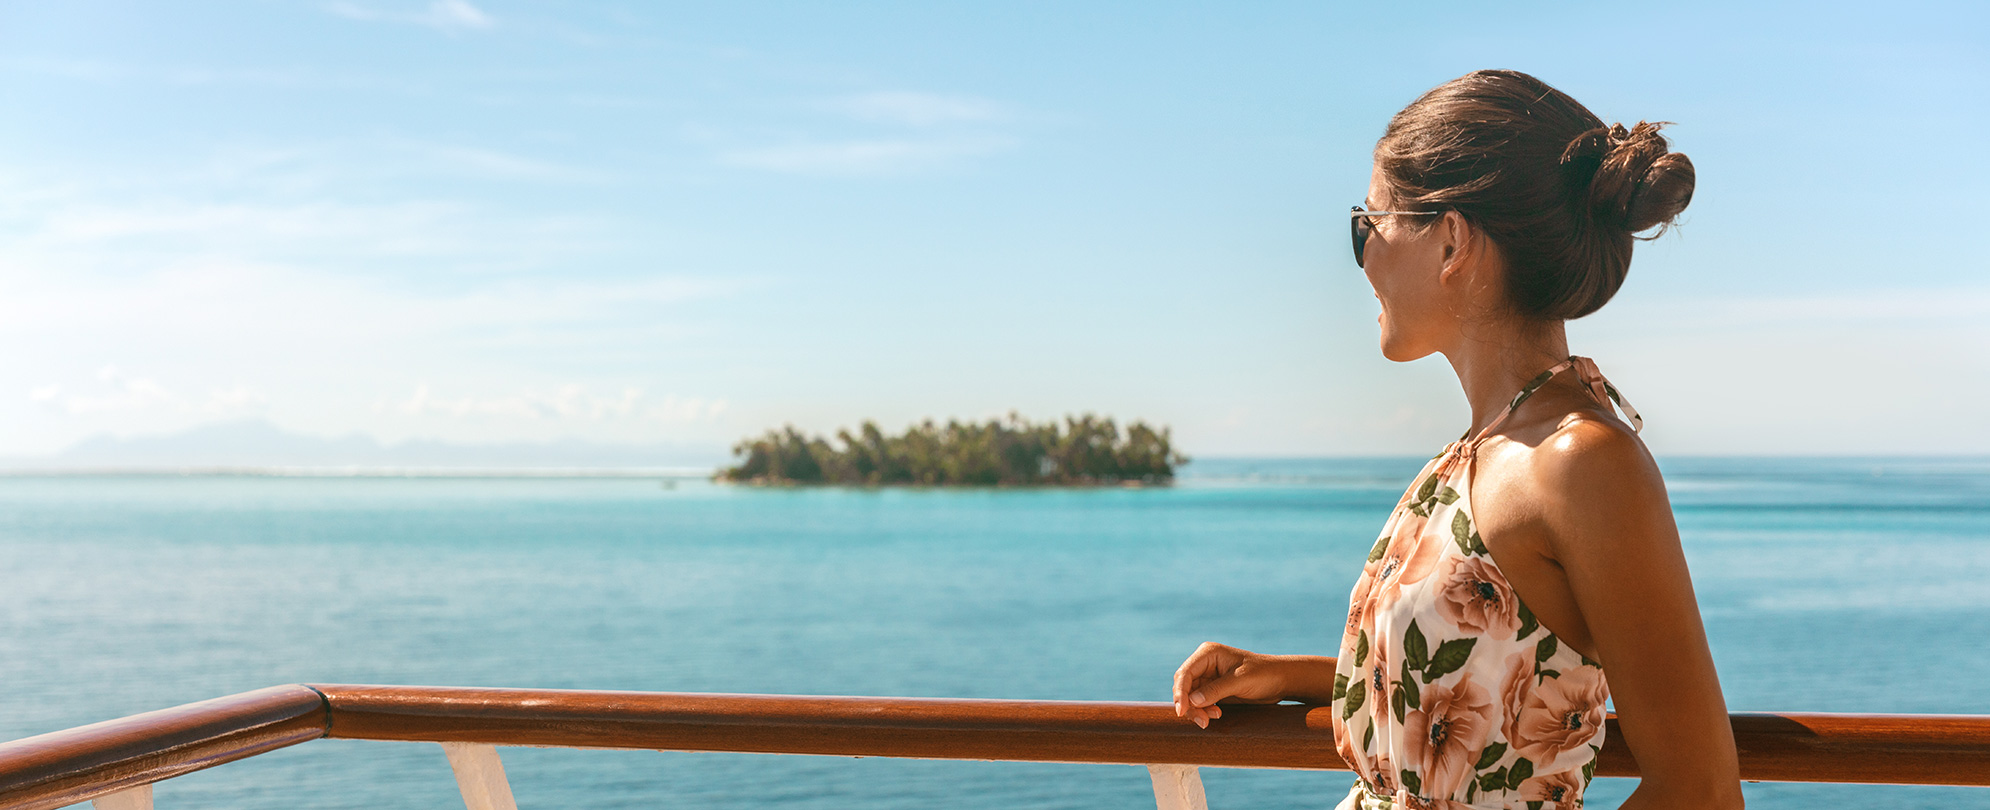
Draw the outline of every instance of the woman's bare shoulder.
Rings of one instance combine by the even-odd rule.
[[[1497,450],[1484,459],[1498,468],[1498,477],[1527,490],[1530,499],[1537,490],[1540,495],[1564,497],[1598,485],[1663,486],[1656,464],[1637,433],[1625,422],[1587,402],[1577,402],[1573,394],[1560,403],[1550,403],[1547,412],[1528,420],[1518,420],[1500,435]],[[1564,404],[1564,409],[1553,409],[1553,404]]]
[[[1670,509],[1663,478],[1653,457],[1637,434],[1620,420],[1579,411],[1568,414],[1542,441],[1535,445],[1522,463],[1530,494],[1549,527],[1552,540],[1584,539],[1584,545],[1601,538],[1621,538],[1621,542],[1637,542],[1640,537],[1663,538],[1671,532],[1625,531],[1630,526],[1649,523],[1660,518],[1669,526]],[[1558,551],[1568,551],[1564,542],[1555,542]]]
[[[1528,465],[1552,480],[1571,482],[1600,476],[1621,478],[1627,475],[1641,477],[1647,473],[1655,477],[1659,471],[1647,448],[1634,430],[1621,420],[1578,409],[1565,415],[1535,448]]]

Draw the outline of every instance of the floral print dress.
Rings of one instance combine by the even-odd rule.
[[[1533,378],[1480,434],[1451,443],[1419,473],[1385,525],[1352,592],[1333,692],[1333,722],[1338,753],[1360,776],[1339,810],[1398,808],[1569,810],[1580,807],[1603,743],[1607,685],[1601,665],[1558,641],[1518,598],[1488,552],[1470,512],[1471,470],[1476,449],[1517,407],[1557,373],[1573,368],[1598,402],[1615,403],[1638,430],[1642,420],[1588,358],[1572,357]]]

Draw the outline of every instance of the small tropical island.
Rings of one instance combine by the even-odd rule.
[[[1011,413],[1004,419],[980,423],[949,420],[943,427],[930,419],[909,427],[900,435],[887,435],[868,420],[855,433],[843,428],[836,433],[837,446],[820,436],[808,436],[790,426],[736,444],[731,451],[741,462],[714,474],[715,480],[760,485],[931,486],[1087,486],[1166,485],[1173,481],[1175,467],[1189,460],[1172,447],[1169,427],[1156,429],[1141,421],[1131,422],[1122,433],[1115,421],[1090,414],[1037,424]]]

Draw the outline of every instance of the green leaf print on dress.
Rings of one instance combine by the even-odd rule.
[[[1417,491],[1409,506],[1411,512],[1421,517],[1428,517],[1435,502],[1434,494],[1438,483],[1438,478],[1437,474],[1432,474]]]
[[[1446,640],[1439,646],[1423,676],[1423,682],[1429,683],[1444,675],[1457,670],[1464,666],[1478,640],[1474,638]]]
[[[1517,789],[1521,782],[1533,775],[1533,763],[1524,757],[1518,759],[1509,767],[1506,788],[1511,789]]]
[[[1427,642],[1413,619],[1405,632],[1403,645],[1405,665],[1416,671],[1421,671],[1428,666],[1428,655]]]
[[[1377,540],[1370,552],[1366,561],[1372,563],[1381,560],[1386,553],[1391,540],[1390,536],[1385,535]]]

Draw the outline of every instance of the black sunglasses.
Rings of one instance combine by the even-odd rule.
[[[1353,252],[1358,267],[1364,267],[1364,251],[1366,242],[1373,231],[1373,224],[1369,217],[1388,215],[1419,216],[1432,216],[1442,214],[1440,212],[1373,211],[1365,210],[1360,206],[1353,206],[1351,214],[1351,225]]]

